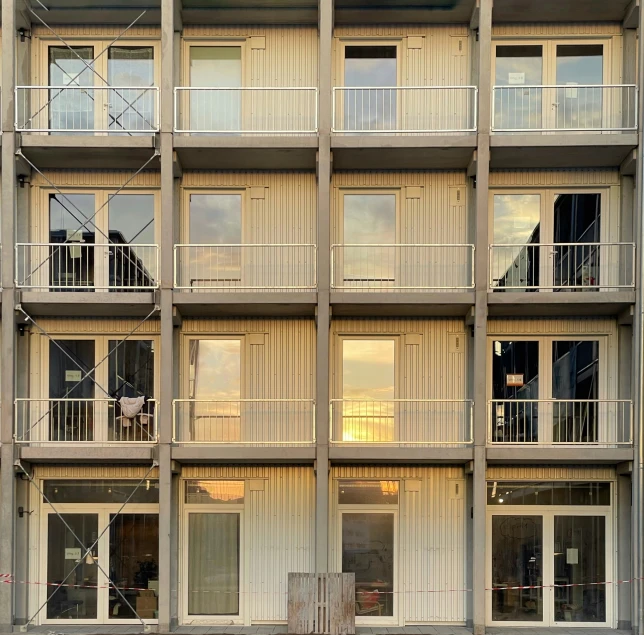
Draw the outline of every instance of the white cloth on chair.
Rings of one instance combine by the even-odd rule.
[[[142,410],[145,402],[145,397],[141,396],[136,398],[126,397],[121,397],[119,401],[122,415],[126,420],[123,425],[128,428],[132,422]]]

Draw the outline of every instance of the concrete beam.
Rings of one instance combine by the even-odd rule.
[[[622,23],[623,29],[637,29],[639,22],[640,0],[632,0],[628,7],[626,8],[623,19]]]
[[[614,465],[633,460],[633,447],[612,448],[583,447],[583,452],[580,452],[581,447],[559,447],[549,448],[532,446],[528,448],[514,446],[510,447],[491,446],[487,447],[487,464],[512,464],[529,463],[537,465],[551,464],[553,465],[574,464],[591,465],[595,464]]]
[[[470,30],[478,30],[480,22],[480,0],[476,0],[475,5],[474,5],[470,19]]]
[[[636,174],[637,158],[637,149],[633,149],[624,159],[620,165],[619,169],[620,175],[625,176],[632,176]]]

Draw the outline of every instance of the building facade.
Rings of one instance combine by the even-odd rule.
[[[431,625],[468,626],[476,635],[498,626],[641,628],[642,602],[641,293],[641,14],[638,2],[588,0],[581,11],[574,1],[462,0],[432,3],[343,0],[147,0],[134,9],[130,0],[2,0],[2,277],[0,479],[0,632],[26,626],[147,624],[163,633],[180,626],[284,624],[287,620],[289,572],[354,572],[356,624],[386,628]]]

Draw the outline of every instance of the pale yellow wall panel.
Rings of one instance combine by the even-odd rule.
[[[150,471],[150,466],[70,466],[48,465],[41,465],[33,467],[33,473],[35,478],[41,478],[102,479],[143,479],[146,475],[150,478],[158,478],[159,472],[157,466]]]
[[[124,33],[124,26],[116,26],[76,25],[55,25],[54,30],[57,35],[64,38],[89,38],[96,39],[98,38],[113,39],[120,35],[119,42],[130,39],[155,37],[160,39],[161,33],[160,27],[152,26],[141,26],[135,25],[130,28]],[[32,28],[32,36],[39,37],[45,39],[57,39],[48,28],[35,22]],[[61,42],[60,46],[65,46]]]
[[[114,187],[119,188],[129,181],[127,188],[160,187],[160,171],[143,171],[134,177],[132,171],[121,171],[77,170],[72,171],[58,170],[43,170],[44,177],[38,173],[34,172],[31,181],[32,186],[50,187],[48,180],[58,188],[69,187]]]
[[[510,37],[515,36],[538,36],[542,37],[569,36],[621,36],[622,28],[619,23],[602,23],[591,22],[587,23],[561,23],[503,24],[492,26],[492,33],[493,37],[498,36]]]
[[[618,186],[620,182],[618,169],[595,170],[591,169],[584,170],[509,170],[505,171],[495,170],[490,172],[490,188],[505,186],[545,187],[560,186],[582,187],[593,186]]]
[[[40,318],[36,321],[48,333],[89,335],[120,334],[125,335],[136,328],[135,334],[160,334],[160,320],[153,318],[149,319],[142,323],[139,319],[88,318]],[[31,331],[35,334],[41,333],[35,326]]]
[[[496,465],[487,467],[486,476],[488,480],[553,480],[557,481],[570,480],[611,480],[617,477],[614,467],[602,466],[508,466]]]
[[[505,319],[493,318],[488,321],[487,333],[491,335],[501,334],[516,335],[526,334],[530,335],[585,334],[600,334],[617,335],[617,326],[615,320],[607,319],[571,319],[553,318],[533,319],[509,318]]]

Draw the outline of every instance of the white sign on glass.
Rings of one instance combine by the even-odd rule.
[[[525,72],[508,72],[508,85],[525,85]]]

